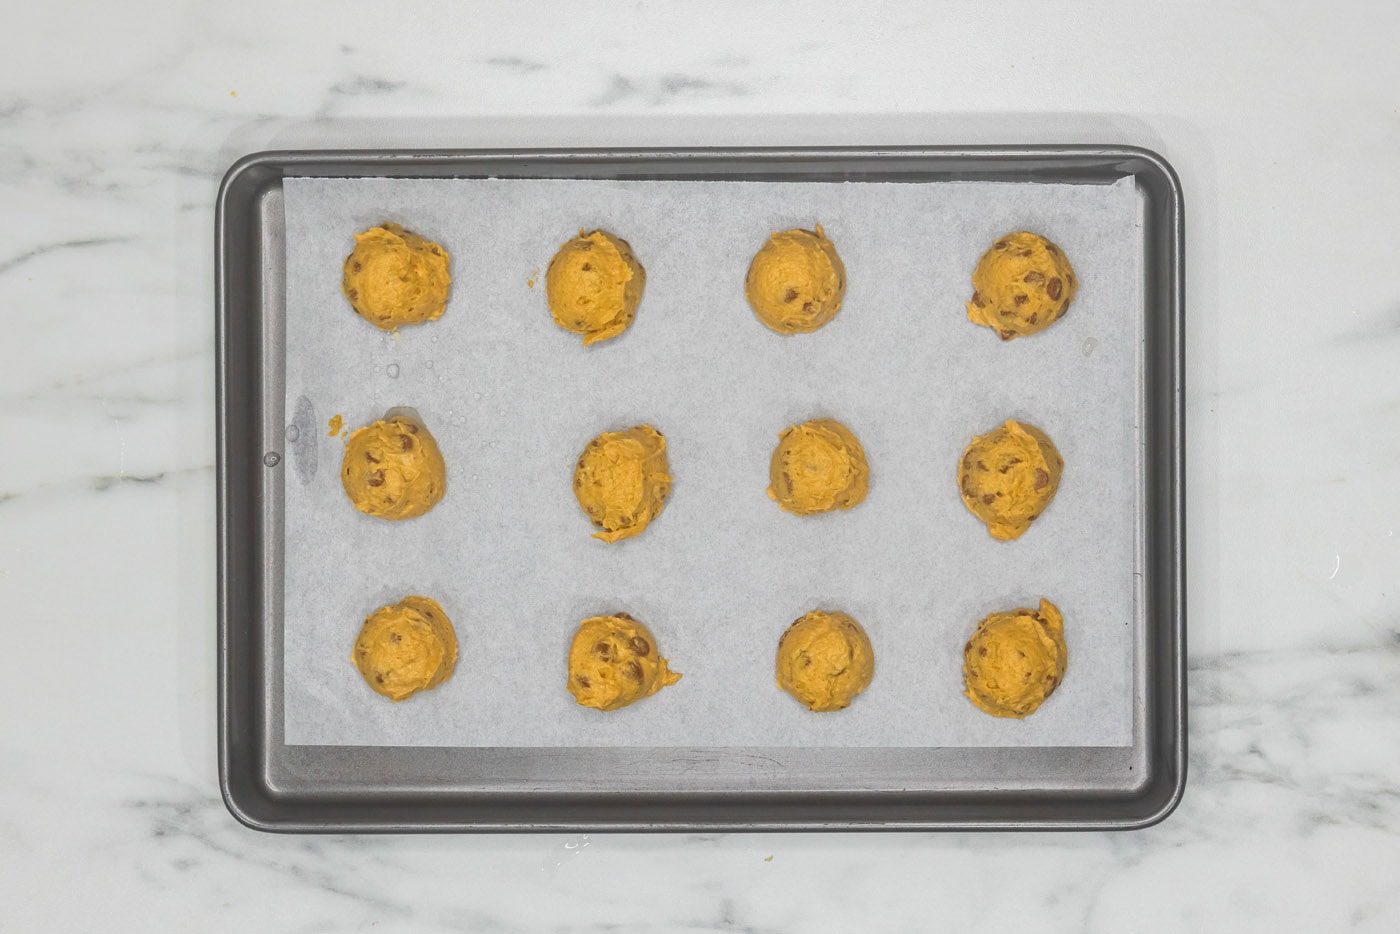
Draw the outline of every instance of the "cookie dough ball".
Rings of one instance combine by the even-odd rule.
[[[1067,664],[1067,649],[1063,634],[1063,620],[1058,608],[1043,598],[1038,611],[1026,608],[991,614],[980,622],[975,633],[965,646],[963,670],[967,697],[980,709],[993,716],[1019,719],[1034,713],[1062,682]]]
[[[774,233],[754,257],[748,270],[745,289],[747,299],[762,324],[781,334],[807,333],[817,330],[833,319],[841,307],[846,285],[845,268],[832,242],[826,238],[821,226],[817,225],[815,231],[795,229]]]
[[[637,535],[661,513],[670,490],[671,482],[664,436],[648,424],[617,432],[604,432],[590,441],[579,456],[573,480],[573,487],[578,503],[598,531],[592,536],[606,542],[613,542]]]
[[[1043,512],[1055,495],[1063,468],[1063,460],[1049,437],[1035,426],[1010,420],[985,435],[975,437],[964,453],[959,467],[958,480],[963,502],[971,512],[985,523],[992,537],[1004,541],[1019,538]]]
[[[585,345],[609,339],[621,333],[632,323],[645,286],[645,270],[635,257],[628,242],[605,231],[597,230],[585,234],[581,229],[578,237],[565,243],[550,262],[546,275],[547,301],[555,324],[581,336]]]
[[[854,434],[842,424],[832,419],[818,419],[789,427],[782,432],[770,462],[770,485],[766,493],[785,511],[799,515],[810,515],[838,509],[849,509],[862,502],[868,491],[869,470],[863,449]]]
[[[874,652],[868,636],[860,624],[846,613],[816,610],[809,613],[794,622],[779,639],[776,662],[777,684],[812,711],[832,711],[846,708],[871,683],[874,672]]]
[[[606,711],[619,709],[654,694],[663,687],[676,683],[682,675],[669,669],[667,660],[660,655],[655,638],[646,626],[624,612],[615,615],[594,617],[583,620],[572,642],[568,660],[568,689],[579,705]]]
[[[969,320],[994,329],[1003,340],[1035,333],[1044,329],[1064,315],[1077,290],[1077,280],[1065,255],[1056,244],[1034,233],[1016,232],[999,239],[981,258],[973,274],[974,293],[966,306]]]
[[[356,640],[351,659],[371,689],[397,703],[420,691],[431,690],[446,680],[453,672],[457,657],[457,643],[452,624],[440,605],[429,597],[408,596],[398,603],[380,608],[367,617]]]
[[[394,415],[356,430],[347,441],[340,477],[348,497],[358,511],[387,520],[410,519],[425,514],[444,496],[446,485],[445,461],[428,429],[417,419],[404,415]]]
[[[343,292],[357,314],[380,329],[389,330],[440,318],[444,312],[450,288],[450,255],[440,246],[392,222],[355,234],[356,246],[344,263]]]

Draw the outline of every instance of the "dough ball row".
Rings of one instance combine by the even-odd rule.
[[[445,248],[391,222],[355,234],[356,245],[344,263],[342,290],[353,311],[384,331],[435,320],[444,314],[451,286],[450,256]],[[1079,286],[1067,256],[1055,243],[1033,232],[1017,231],[998,239],[981,257],[972,276],[973,293],[965,308],[970,321],[992,329],[1004,340],[1038,333],[1063,317]],[[545,277],[547,304],[556,325],[582,337],[585,346],[607,340],[624,332],[634,320],[646,286],[646,271],[626,241],[607,231],[583,232],[562,245],[549,264]],[[846,269],[835,246],[818,223],[814,230],[792,229],[773,233],[755,254],[745,277],[745,295],[756,317],[770,329],[785,336],[816,331],[831,321],[841,308],[846,289]]]
[[[964,506],[1000,541],[1019,538],[1044,511],[1056,494],[1064,464],[1051,439],[1036,426],[1010,420],[970,442],[960,461],[956,477]],[[341,468],[342,487],[355,509],[391,521],[413,519],[430,511],[446,494],[446,461],[426,424],[409,414],[394,414],[353,431],[347,442]],[[602,433],[588,443],[576,461],[572,486],[578,504],[594,528],[593,537],[610,543],[638,535],[662,513],[672,484],[665,436],[648,424],[621,431]],[[824,417],[784,428],[771,457],[767,495],[784,511],[800,517],[853,508],[862,503],[868,493],[870,470],[863,447],[848,426]]]
[[[1021,719],[1034,713],[1063,681],[1068,661],[1061,612],[1044,598],[1037,609],[1023,608],[993,613],[981,620],[965,645],[963,666],[964,694],[979,709],[992,716]],[[425,596],[408,596],[395,605],[382,607],[366,617],[350,657],[370,689],[396,702],[436,687],[451,677],[457,658],[456,632],[440,605]],[[865,629],[847,613],[815,609],[792,623],[776,642],[775,681],[780,688],[813,712],[831,712],[846,708],[874,681],[876,652]],[[672,670],[650,628],[626,613],[584,618],[573,637],[566,661],[566,687],[578,705],[610,712],[636,703],[681,680],[682,674]]]

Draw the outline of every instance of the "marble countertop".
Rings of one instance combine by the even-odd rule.
[[[1071,930],[1400,930],[1400,485],[1400,294],[1394,253],[1400,240],[1400,6],[1314,6],[1312,13],[1242,2],[1143,5],[1097,2],[1051,10],[1032,3],[696,4],[580,2],[530,14],[523,4],[203,3],[85,4],[10,4],[0,78],[0,307],[4,307],[0,580],[8,658],[0,704],[0,930],[572,931]],[[213,202],[219,177],[239,154],[269,147],[1075,142],[1145,144],[1175,163],[1187,193],[1190,776],[1184,803],[1163,825],[1133,833],[383,837],[285,837],[249,832],[224,811],[215,777],[214,652]]]

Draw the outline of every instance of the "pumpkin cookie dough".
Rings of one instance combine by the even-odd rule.
[[[958,473],[958,481],[963,501],[967,508],[987,525],[989,534],[1001,541],[1016,539],[1041,515],[1056,493],[1063,469],[1063,460],[1049,437],[1035,426],[1008,420],[1003,425],[984,435],[975,437],[963,454]]]
[[[585,345],[609,339],[621,333],[632,323],[645,286],[645,270],[635,257],[628,242],[605,231],[595,230],[589,233],[580,230],[578,237],[565,243],[551,260],[546,272],[546,292],[548,305],[555,324],[581,336]]]
[[[420,691],[430,690],[442,683],[452,674],[457,658],[457,643],[452,624],[440,605],[429,597],[407,596],[397,604],[382,607],[367,617],[355,642],[351,659],[369,686],[378,693],[396,702],[401,701]]]
[[[812,711],[832,711],[846,708],[872,682],[874,671],[874,651],[868,636],[859,623],[845,613],[815,610],[795,621],[782,635],[778,644],[776,663],[777,684]]]
[[[833,319],[841,307],[846,285],[846,271],[833,243],[825,236],[821,226],[817,225],[814,231],[794,229],[774,233],[753,258],[747,274],[745,288],[746,296],[759,321],[782,335],[816,331]]]
[[[439,245],[393,223],[386,223],[355,234],[356,246],[344,263],[342,291],[356,313],[379,329],[391,331],[400,327],[437,319],[444,313],[451,283],[449,253]]]
[[[981,258],[973,274],[974,293],[966,306],[969,320],[994,329],[1003,340],[1033,334],[1046,328],[1064,315],[1077,290],[1077,280],[1066,256],[1056,244],[1034,233],[1016,232],[1000,238]]]
[[[863,449],[855,435],[841,423],[831,419],[818,419],[789,427],[781,432],[770,462],[770,485],[766,493],[785,511],[798,515],[810,515],[838,509],[849,509],[862,502],[868,491],[869,470]]]
[[[578,503],[598,531],[592,536],[606,542],[614,542],[637,535],[661,513],[670,490],[671,482],[664,436],[649,425],[642,425],[618,432],[604,432],[590,441],[579,456],[573,480],[573,487]]]
[[[965,646],[963,670],[967,697],[980,709],[993,716],[1019,719],[1034,713],[1062,682],[1067,664],[1067,649],[1063,634],[1063,619],[1057,607],[1043,598],[1037,610],[1018,608],[1009,612],[993,613],[980,622],[975,633]]]
[[[660,656],[655,638],[646,626],[624,612],[613,615],[584,619],[573,639],[568,659],[568,689],[579,705],[606,711],[619,709],[654,694],[663,687],[676,683],[682,675],[669,669],[667,660]]]
[[[393,415],[356,430],[347,441],[340,477],[348,497],[358,511],[387,520],[410,519],[425,514],[444,496],[446,484],[444,459],[428,429],[417,419],[404,415]]]

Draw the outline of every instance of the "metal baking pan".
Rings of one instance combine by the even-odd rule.
[[[607,830],[1133,829],[1148,826],[1170,815],[1185,789],[1186,745],[1183,434],[1183,197],[1171,165],[1151,151],[1121,145],[956,148],[265,152],[244,157],[227,171],[218,196],[216,219],[219,764],[222,793],[232,815],[252,828],[281,832]],[[1008,748],[508,748],[292,746],[283,742],[281,657],[283,524],[280,455],[285,420],[283,179],[289,177],[502,178],[937,182],[974,180],[1107,184],[1132,176],[1142,202],[1144,326],[1140,374],[1142,472],[1137,669],[1132,746]]]

